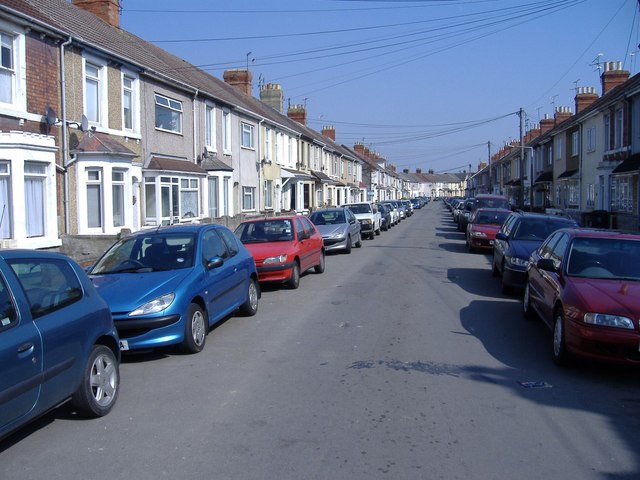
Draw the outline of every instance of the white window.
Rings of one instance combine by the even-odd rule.
[[[216,177],[208,177],[208,217],[214,219],[219,217],[219,206],[218,208],[219,200],[219,179]]]
[[[85,114],[90,123],[100,124],[102,116],[101,106],[102,100],[101,66],[87,62],[85,62]]]
[[[272,136],[272,131],[271,129],[267,127],[265,131],[265,160],[270,161],[271,159],[271,150],[272,146],[271,142]]]
[[[630,175],[615,175],[611,177],[611,188],[610,192],[611,206],[611,211],[632,213],[634,211],[633,194],[632,188],[633,182],[633,177]]]
[[[87,226],[90,228],[101,228],[103,224],[102,217],[102,171],[99,169],[87,169],[87,182],[86,186],[87,192]]]
[[[182,117],[183,107],[182,102],[159,94],[155,94],[155,125],[157,129],[168,131],[181,134],[182,132]]]
[[[555,148],[556,146],[555,153],[555,158],[556,160],[560,160],[563,156],[563,144],[562,137],[559,136],[554,139]]]
[[[215,119],[216,111],[214,106],[206,103],[205,108],[205,146],[211,150],[215,150],[216,146],[216,123]]]
[[[615,111],[615,117],[614,140],[614,149],[618,149],[622,148],[623,144],[623,110],[624,109],[620,108]]]
[[[124,226],[125,222],[125,172],[121,170],[112,170],[112,201],[113,227],[119,227]]]
[[[46,172],[47,168],[45,164],[30,162],[25,162],[24,166],[25,184],[26,233],[27,237],[37,237],[45,235],[45,230],[46,194],[45,190],[46,180]]]
[[[275,162],[281,164],[282,160],[283,135],[280,133],[276,133],[275,138]]]
[[[123,130],[138,132],[137,98],[137,79],[130,75],[122,74],[122,94],[123,116]]]
[[[14,103],[14,97],[16,86],[15,53],[15,37],[0,31],[0,44],[1,48],[0,61],[0,103],[5,103],[10,104]]]
[[[250,210],[255,210],[255,187],[243,187],[243,210],[247,211]]]
[[[223,150],[225,154],[231,154],[232,149],[231,144],[231,115],[230,111],[225,109],[222,115],[222,124],[223,146]]]
[[[589,207],[594,207],[595,205],[595,196],[596,188],[595,184],[591,183],[587,185],[587,192],[586,205]]]
[[[595,151],[596,147],[596,126],[592,126],[587,129],[587,152],[591,152]]]
[[[223,210],[224,216],[229,216],[230,214],[229,196],[230,190],[230,183],[231,177],[224,177],[223,182]]]
[[[603,118],[604,124],[604,150],[607,151],[611,150],[611,119],[609,114],[605,114]]]
[[[253,132],[254,128],[252,125],[242,122],[241,125],[241,146],[245,148],[254,148]]]
[[[2,161],[0,164],[0,238],[7,239],[12,238],[12,209],[11,178],[11,164],[7,161]]]
[[[199,183],[198,179],[190,178],[183,178],[180,182],[180,206],[181,218],[197,218],[199,215],[199,204],[198,200],[199,196]]]
[[[547,148],[547,166],[551,165],[553,161],[553,149],[552,145],[549,145]]]
[[[273,207],[273,181],[271,180],[265,180],[264,183],[264,197],[265,209],[272,209]]]
[[[580,147],[580,136],[578,131],[576,131],[572,133],[572,156],[576,156],[579,155]]]

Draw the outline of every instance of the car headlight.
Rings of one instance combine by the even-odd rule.
[[[362,222],[364,224],[371,224],[373,223],[372,219],[363,219]]]
[[[506,257],[506,261],[512,265],[512,266],[523,267],[527,267],[528,263],[528,259],[524,259],[517,257],[513,256],[511,257]]]
[[[477,231],[472,231],[471,234],[471,236],[477,237],[481,237],[484,238],[488,236],[483,232]]]
[[[621,328],[628,329],[634,329],[634,325],[632,320],[630,318],[622,316],[598,313],[586,313],[584,316],[584,322],[589,324],[596,325]]]
[[[283,254],[276,256],[268,257],[264,259],[263,264],[273,264],[282,263],[286,262],[287,258],[287,254]]]
[[[135,316],[151,314],[157,313],[167,308],[171,305],[175,298],[175,293],[170,293],[159,297],[137,308],[128,315],[131,316]]]

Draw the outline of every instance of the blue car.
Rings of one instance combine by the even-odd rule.
[[[255,264],[252,256],[227,227],[212,224],[194,225],[160,227],[135,233],[122,239],[109,248],[88,273],[93,283],[109,306],[120,337],[121,350],[147,349],[177,344],[186,353],[198,353],[204,348],[207,334],[212,325],[239,309],[246,316],[256,315],[260,295]]]
[[[83,269],[71,259],[61,254],[30,250],[0,250],[0,366],[0,438],[4,438],[16,429],[71,398],[76,413],[94,418],[105,415],[114,407],[119,391],[119,366],[120,354],[117,335],[108,306],[95,290]]]

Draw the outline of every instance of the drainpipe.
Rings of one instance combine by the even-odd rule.
[[[194,163],[198,164],[197,163],[197,154],[198,154],[197,150],[198,136],[197,134],[198,130],[197,125],[196,100],[200,90],[196,87],[194,94],[192,106],[193,126],[193,147]]]
[[[63,42],[60,47],[60,74],[61,78],[60,82],[61,86],[61,111],[62,133],[62,153],[64,191],[64,197],[63,202],[64,206],[65,226],[65,233],[69,234],[70,230],[69,209],[69,187],[68,172],[67,168],[69,163],[68,140],[68,130],[66,116],[66,92],[65,69],[65,62],[64,57],[65,51],[65,47],[72,43],[72,37],[69,37],[67,41]]]

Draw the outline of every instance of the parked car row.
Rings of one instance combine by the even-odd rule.
[[[477,208],[469,218],[465,238],[469,252],[483,250],[491,255],[491,269],[493,276],[500,277],[503,293],[522,292],[523,315],[527,318],[540,318],[552,333],[551,355],[555,363],[562,365],[569,363],[576,357],[598,361],[640,365],[640,234],[601,229],[582,228],[573,220],[568,217],[491,208]],[[449,199],[445,203],[452,213],[467,201],[461,199]]]
[[[364,203],[314,211],[310,217],[299,215],[250,219],[241,223],[234,232],[221,225],[211,224],[162,226],[133,233],[117,241],[86,271],[70,258],[57,253],[26,250],[0,250],[0,357],[3,367],[0,373],[0,439],[54,407],[70,400],[76,413],[91,417],[106,415],[115,406],[120,384],[119,362],[122,352],[176,345],[184,353],[198,353],[204,349],[208,332],[214,324],[236,312],[249,317],[257,314],[262,283],[281,283],[292,289],[298,288],[301,275],[309,269],[320,275],[325,271],[325,252],[340,250],[350,253],[352,246],[362,247],[364,230],[372,238],[391,226],[391,221],[382,228],[380,205]],[[412,209],[402,201],[402,207]]]

